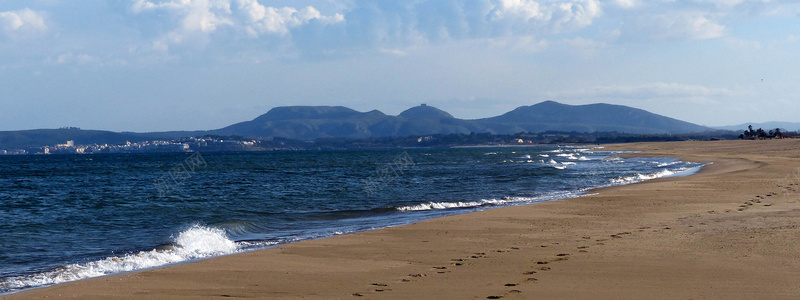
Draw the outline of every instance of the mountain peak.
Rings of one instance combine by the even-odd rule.
[[[444,111],[434,107],[425,104],[421,104],[420,106],[413,107],[399,114],[399,116],[409,119],[434,119],[438,120],[445,119],[453,119],[454,117],[450,114]]]
[[[533,105],[519,107],[503,115],[483,120],[498,124],[509,124],[507,132],[518,131],[538,131],[555,130],[584,132],[605,131],[612,131],[636,133],[675,133],[700,132],[710,129],[705,127],[655,114],[639,109],[626,106],[601,103],[584,105],[572,105],[564,104],[553,101],[546,101]]]
[[[360,114],[362,113],[349,108],[341,106],[285,106],[273,108],[265,114],[260,116],[255,120],[266,120],[273,121],[299,119],[326,119],[345,118]]]
[[[549,100],[545,101],[544,101],[537,104],[531,105],[534,106],[573,106],[571,105],[563,104],[555,101]]]

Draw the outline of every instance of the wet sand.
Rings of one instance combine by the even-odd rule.
[[[631,156],[668,156],[696,162],[714,162],[694,176],[658,179],[627,186],[600,189],[595,195],[536,204],[502,208],[424,221],[408,225],[292,244],[169,267],[79,281],[0,296],[4,299],[72,298],[79,299],[201,298],[414,299],[621,299],[796,299],[800,297],[800,173],[794,173],[800,166],[800,140],[651,143],[612,145],[606,149],[645,151]]]

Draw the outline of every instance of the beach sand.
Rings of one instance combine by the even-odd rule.
[[[74,298],[79,299],[121,298],[192,298],[433,299],[795,299],[800,298],[800,196],[800,174],[792,175],[800,166],[800,140],[651,143],[612,145],[605,149],[645,151],[631,156],[668,156],[696,162],[714,162],[694,176],[658,179],[631,185],[601,189],[591,196],[503,208],[423,221],[409,225],[290,244],[274,248],[215,258],[181,265],[86,280],[25,291],[0,297],[6,299]]]

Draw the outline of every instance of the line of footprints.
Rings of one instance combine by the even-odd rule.
[[[524,278],[520,282],[508,283],[503,286],[512,288],[525,283],[535,283],[539,280],[532,275],[542,272],[551,270],[549,264],[568,260],[570,253],[560,253],[550,260],[537,261],[531,270],[523,272]],[[759,195],[745,202],[737,208],[738,211],[743,211],[752,206],[759,204],[765,206],[773,205],[764,201],[778,194],[771,192],[764,195]],[[453,259],[449,262],[449,266],[455,268],[464,265],[469,259],[480,259],[488,257],[486,252],[478,252],[471,255],[467,258],[457,258]],[[611,238],[594,239],[594,245],[601,246],[607,241],[615,239],[622,238],[627,235],[634,235],[630,231],[607,235]],[[522,291],[515,289],[510,289],[503,293],[487,296],[486,299],[500,299],[510,295],[522,293]],[[376,292],[386,292],[391,291],[388,284],[376,282],[371,284],[371,289]],[[452,271],[446,266],[434,266],[430,269],[437,274],[444,274]],[[416,278],[420,278],[428,276],[427,274],[418,273],[414,274],[410,274],[405,278],[401,279],[400,282],[409,282]],[[589,246],[583,245],[577,247],[578,253],[587,253]],[[521,249],[517,247],[511,247],[505,250],[494,250],[493,252],[501,253]],[[652,228],[648,226],[641,226],[637,231],[641,232]],[[582,238],[581,242],[593,241],[591,237],[586,236]],[[660,227],[664,230],[668,230],[672,228],[662,224]],[[354,293],[351,295],[359,297],[364,296],[362,293]],[[547,245],[540,245],[541,249],[549,246]],[[712,210],[707,213],[718,213]],[[724,212],[730,212],[733,211],[729,209]],[[560,243],[552,243],[552,245],[557,245]],[[653,231],[659,231],[659,229],[653,229]]]
[[[774,192],[770,192],[764,195],[758,195],[744,202],[735,209],[738,211],[744,211],[750,208],[755,205],[761,205],[767,207],[771,206],[774,204],[766,201],[772,197],[778,195],[778,194]],[[706,212],[710,214],[718,213],[717,211],[711,210]],[[723,212],[728,213],[733,211],[733,209],[727,209]]]
[[[551,270],[550,264],[569,260],[570,253],[558,253],[553,259],[536,261],[531,268],[532,269],[522,273],[523,279],[519,282],[508,283],[504,284],[505,287],[512,288],[525,283],[535,283],[539,280],[532,275]],[[472,259],[481,259],[489,257],[486,252],[477,252],[466,258],[457,258],[451,259],[448,266],[435,266],[431,267],[432,274],[442,274],[450,272],[455,268],[462,266],[468,261]],[[391,291],[387,283],[373,282],[370,289],[375,292],[387,292]],[[492,295],[485,297],[488,299],[500,299],[508,295],[521,293],[521,291],[516,289],[511,289],[501,294]],[[416,278],[428,277],[428,274],[419,273],[414,274],[408,274],[406,278],[401,279],[400,282],[409,282]],[[512,247],[502,250],[495,250],[491,252],[501,253],[520,250],[520,247]],[[624,232],[620,233],[608,235],[611,239],[620,238],[625,235],[632,234],[631,232]],[[588,244],[576,247],[579,253],[588,253]],[[604,245],[604,242],[610,239],[596,239],[594,245]],[[587,236],[582,238],[581,242],[591,242],[592,238]],[[351,295],[359,297],[364,296],[362,293],[354,293]],[[544,248],[549,247],[549,245],[542,245],[538,247]],[[559,243],[553,243],[550,245],[559,245]],[[645,229],[650,227],[644,227],[640,229]]]

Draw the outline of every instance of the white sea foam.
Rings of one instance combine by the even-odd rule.
[[[512,198],[494,199],[485,199],[478,201],[456,202],[431,202],[408,206],[398,207],[397,210],[404,211],[418,211],[440,209],[463,208],[467,208],[483,206],[494,206],[518,202],[522,202],[534,200],[534,198],[528,197],[510,197]]]
[[[92,262],[68,265],[54,270],[30,275],[4,278],[0,283],[0,290],[15,290],[30,287],[55,284],[112,274],[157,267],[197,259],[228,254],[239,251],[240,246],[228,238],[224,230],[216,228],[195,225],[179,234],[174,240],[174,246],[167,249],[156,249],[119,256],[114,256]]]
[[[563,154],[558,154],[555,156],[562,157],[572,160],[576,160],[578,159],[574,154],[570,153],[561,153]]]
[[[611,181],[615,184],[624,184],[637,182],[654,179],[665,177],[675,176],[679,174],[691,170],[687,168],[673,170],[665,169],[654,173],[648,174],[637,174],[630,176],[620,177]]]
[[[580,192],[567,191],[569,192],[555,192],[540,196],[534,197],[525,197],[521,196],[513,197],[504,197],[500,199],[485,199],[478,201],[452,202],[431,202],[419,204],[411,206],[406,206],[395,208],[400,211],[418,211],[444,209],[461,208],[470,208],[486,206],[492,206],[509,205],[539,202],[572,197],[581,196]]]
[[[551,157],[549,155],[545,154],[540,154],[537,156],[542,157]]]

